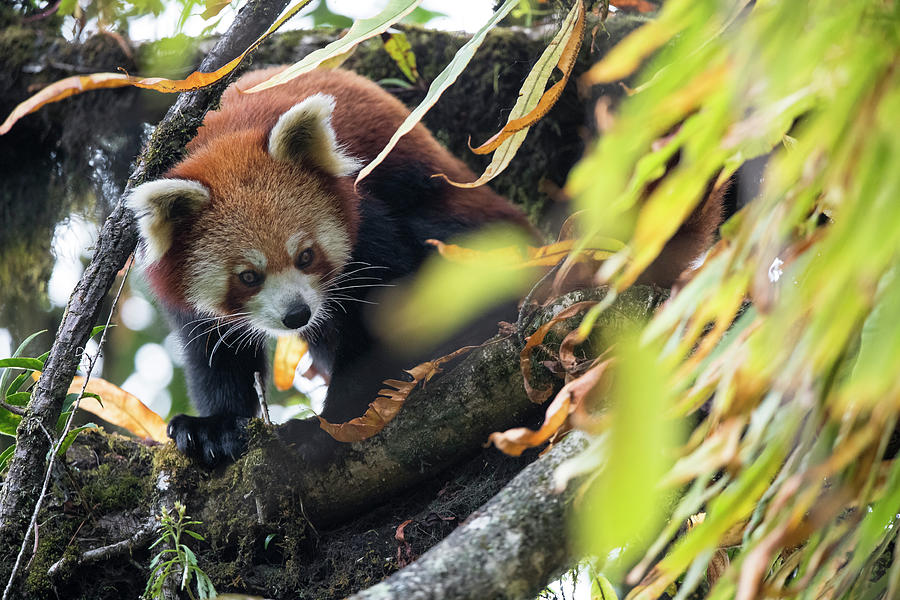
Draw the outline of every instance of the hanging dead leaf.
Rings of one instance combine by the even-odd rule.
[[[444,356],[421,364],[406,372],[412,377],[412,381],[404,381],[389,379],[382,383],[389,387],[379,390],[379,395],[369,406],[364,415],[344,423],[332,424],[319,416],[320,427],[340,442],[353,442],[365,440],[380,432],[397,414],[411,391],[421,382],[427,382],[435,375],[441,372],[441,365],[480,346],[466,346]]]
[[[114,425],[124,428],[136,436],[151,439],[158,442],[164,442],[168,440],[166,432],[166,422],[157,414],[144,405],[138,398],[104,379],[92,377],[89,381],[85,391],[100,396],[102,402],[92,397],[85,397],[80,400],[79,407]],[[68,394],[80,394],[84,385],[84,377],[76,376],[69,388]]]
[[[273,379],[276,389],[284,391],[292,387],[297,366],[308,350],[308,345],[306,341],[297,335],[279,336],[277,341],[273,363]]]
[[[124,73],[98,73],[68,77],[51,84],[16,106],[0,127],[0,135],[6,134],[18,120],[48,104],[88,91],[98,89],[107,89],[131,86],[167,93],[171,93],[195,90],[213,84],[229,74],[255,49],[284,23],[306,5],[311,0],[300,0],[242,53],[224,66],[210,73],[194,72],[182,81],[156,77],[146,78],[135,77]]]
[[[543,67],[543,71],[531,83],[527,78],[519,94],[522,107],[518,102],[510,114],[510,119],[502,130],[479,146],[471,149],[475,154],[487,154],[499,148],[502,143],[517,132],[534,124],[547,114],[559,98],[567,82],[576,61],[583,37],[584,23],[584,2],[578,1],[573,6],[556,39],[552,40],[542,59],[546,57],[558,57],[555,65],[563,74],[562,78],[544,93],[539,96],[539,100],[531,106],[527,113],[517,118],[517,114],[529,104],[527,98],[539,86],[537,93],[540,93],[553,70],[552,65],[548,70],[539,60],[534,69]],[[552,52],[557,46],[562,46],[557,53]]]
[[[567,423],[569,415],[582,403],[588,394],[597,384],[611,362],[607,360],[599,363],[580,377],[571,381],[562,388],[546,410],[544,422],[537,431],[526,428],[516,428],[501,432],[492,433],[489,438],[489,442],[494,444],[497,448],[506,454],[513,456],[519,456],[524,450],[538,446],[544,443],[560,430]]]
[[[578,0],[572,7],[559,31],[537,61],[520,89],[518,100],[510,111],[509,120],[502,130],[472,151],[477,154],[486,154],[494,152],[491,162],[480,177],[475,181],[466,183],[453,181],[443,174],[438,174],[454,187],[471,188],[483,185],[504,171],[516,154],[527,135],[528,130],[552,108],[562,94],[576,60],[583,36],[584,24],[584,4],[582,0]],[[564,74],[559,81],[544,92],[545,86],[556,67]]]
[[[541,344],[549,331],[558,323],[594,306],[598,302],[592,301],[586,301],[574,304],[561,311],[546,323],[541,326],[530,336],[526,340],[526,344],[520,355],[520,366],[523,376],[525,389],[530,399],[537,404],[543,403],[552,393],[552,388],[548,386],[535,390],[531,384],[531,356],[534,349]]]

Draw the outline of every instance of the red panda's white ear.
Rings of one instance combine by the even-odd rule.
[[[331,122],[331,118],[335,103],[333,96],[317,93],[303,100],[284,113],[270,132],[268,146],[269,153],[275,159],[281,161],[295,161],[308,160],[335,176],[349,175],[359,170],[362,165],[360,161],[346,153],[337,141]]]
[[[195,181],[180,179],[161,179],[142,184],[131,191],[126,204],[136,215],[141,236],[145,240],[147,253],[146,257],[149,262],[156,262],[167,252],[172,243],[175,222],[193,215],[209,202],[209,192],[206,187]]]

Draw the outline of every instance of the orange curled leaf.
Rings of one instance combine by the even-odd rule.
[[[69,77],[51,84],[16,106],[0,127],[0,135],[6,134],[18,120],[48,104],[59,101],[82,92],[98,89],[107,89],[131,86],[167,93],[171,93],[195,90],[213,84],[229,74],[241,63],[243,59],[311,0],[301,0],[279,19],[240,55],[222,67],[210,73],[193,72],[184,80],[174,80],[156,77],[140,78],[121,73],[99,73]]]
[[[364,414],[345,423],[333,424],[320,417],[320,427],[340,442],[353,442],[365,440],[379,433],[397,414],[411,391],[421,382],[430,381],[433,376],[441,372],[441,365],[480,346],[465,346],[445,356],[420,364],[406,372],[413,378],[410,382],[391,379],[386,380],[382,383],[387,387],[379,391],[379,396],[371,403]]]
[[[537,104],[521,117],[510,119],[501,131],[476,148],[470,149],[477,154],[487,154],[496,150],[506,140],[518,132],[533,125],[549,112],[561,95],[574,67],[582,41],[585,21],[584,3],[580,0],[573,5],[569,17],[561,29],[557,39],[553,40],[547,50],[552,50],[552,46],[564,43],[563,49],[555,66],[563,73],[562,78],[542,94]],[[542,89],[552,70],[551,68],[544,77],[538,76],[530,85],[539,84]],[[529,83],[528,79],[520,92],[520,97],[531,91],[525,89]],[[517,115],[515,109],[510,116]],[[535,67],[539,68],[540,61]]]
[[[166,422],[158,415],[142,403],[140,399],[111,383],[100,378],[92,377],[88,383],[85,391],[100,396],[102,403],[93,397],[85,397],[80,400],[79,407],[118,427],[122,427],[138,437],[151,439],[161,443],[167,441]],[[76,376],[68,390],[68,394],[80,394],[84,383],[84,377]]]
[[[308,343],[297,335],[279,336],[277,341],[273,363],[273,379],[276,389],[283,391],[292,388],[296,368],[302,358],[308,351]]]
[[[556,324],[577,314],[597,304],[597,301],[586,301],[576,303],[562,310],[547,322],[542,325],[530,336],[526,340],[526,344],[520,355],[520,366],[526,391],[531,401],[537,404],[543,403],[551,394],[553,389],[549,386],[536,390],[531,385],[531,355],[535,347],[542,343],[546,335]]]
[[[584,401],[589,392],[594,389],[611,361],[606,360],[591,368],[581,376],[571,381],[564,386],[547,408],[544,422],[537,431],[526,428],[516,428],[501,432],[492,433],[489,437],[489,442],[494,444],[500,450],[506,454],[513,456],[519,456],[524,450],[538,446],[546,442],[565,425],[569,417]]]

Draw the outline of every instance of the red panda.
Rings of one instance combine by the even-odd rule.
[[[265,338],[298,332],[308,339],[317,368],[332,375],[323,416],[335,422],[361,415],[377,394],[380,382],[410,365],[387,363],[360,310],[375,287],[414,272],[428,252],[428,238],[444,239],[495,221],[531,228],[521,211],[486,187],[464,191],[430,176],[442,172],[455,180],[473,180],[475,175],[437,142],[423,125],[417,125],[355,190],[355,173],[377,155],[409,113],[403,104],[370,80],[343,70],[317,70],[255,95],[242,92],[278,72],[269,68],[244,75],[223,94],[220,110],[208,113],[195,138],[187,146],[187,156],[160,179],[136,187],[127,203],[137,216],[147,277],[182,339],[189,392],[200,417],[177,416],[169,423],[169,433],[181,451],[212,464],[241,451],[243,424],[258,411],[253,372],[265,372]]]
[[[358,187],[354,187],[355,173],[378,154],[409,113],[402,103],[367,79],[343,70],[318,70],[254,95],[241,92],[274,75],[279,68],[249,72],[224,92],[220,109],[207,115],[184,159],[159,179],[136,187],[127,201],[137,218],[146,275],[182,340],[189,393],[200,416],[177,415],[167,429],[181,451],[211,465],[243,451],[245,423],[258,412],[253,373],[266,373],[266,337],[298,332],[308,340],[316,366],[331,376],[322,417],[335,423],[361,415],[385,378],[396,377],[407,364],[384,349],[370,329],[364,311],[375,288],[415,272],[429,252],[425,239],[445,239],[493,223],[507,223],[533,232],[522,212],[488,188],[459,189],[431,175],[442,172],[455,181],[472,181],[476,176],[434,139],[424,125],[417,125]],[[692,241],[685,246],[686,255],[666,258],[670,266],[661,276],[672,279],[702,250]],[[689,237],[704,241],[719,223],[705,217]],[[303,435],[322,434],[317,428],[302,427]]]

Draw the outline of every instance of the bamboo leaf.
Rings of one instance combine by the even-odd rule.
[[[302,74],[317,68],[320,64],[329,58],[343,54],[351,50],[362,41],[380,34],[414,10],[422,0],[389,0],[384,9],[376,15],[370,18],[356,20],[346,34],[339,39],[318,50],[312,52],[296,63],[281,71],[269,79],[245,91],[245,93],[255,93],[287,82]]]
[[[356,183],[358,184],[376,168],[390,152],[401,138],[413,128],[422,118],[427,111],[435,104],[446,89],[452,85],[478,49],[489,31],[494,27],[518,4],[518,0],[506,0],[482,28],[475,33],[470,40],[459,49],[445,69],[432,82],[424,99],[408,116],[394,134],[383,150],[367,165],[357,174]]]

